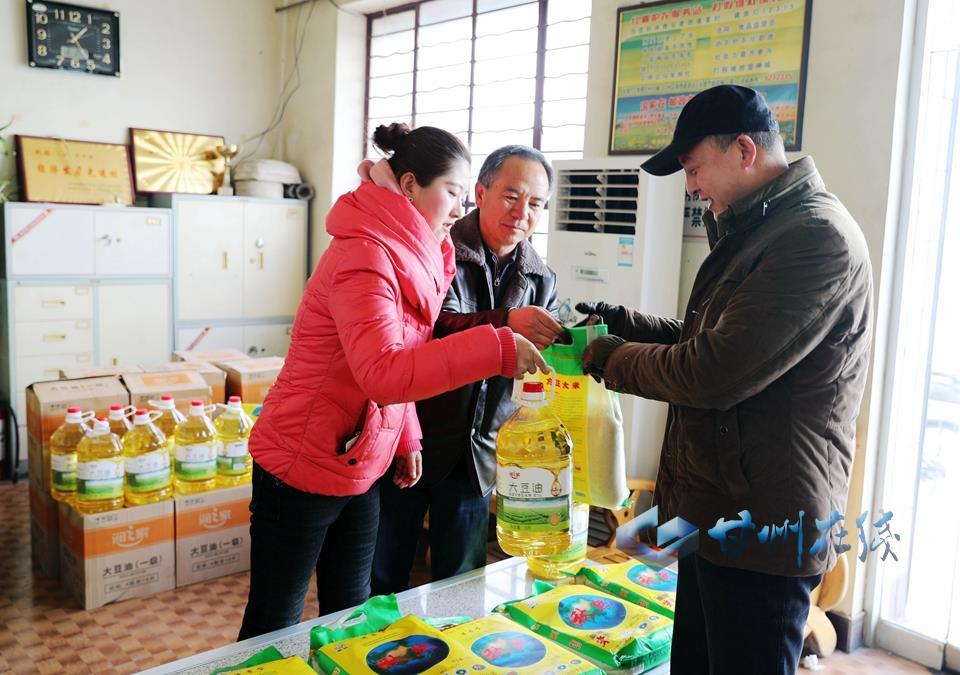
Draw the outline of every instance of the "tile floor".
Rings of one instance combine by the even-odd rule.
[[[30,563],[29,504],[26,480],[15,485],[0,483],[0,664],[0,673],[95,673],[99,674],[130,673],[230,643],[235,639],[244,607],[248,580],[246,574],[235,575],[144,598],[110,605],[91,611],[80,610],[55,580],[48,579]],[[930,670],[878,650],[864,649],[850,655],[839,653],[823,661],[823,675],[928,674]],[[305,619],[316,615],[315,592],[306,601]],[[422,560],[414,575],[417,583],[428,581]],[[492,550],[491,558],[500,557]]]

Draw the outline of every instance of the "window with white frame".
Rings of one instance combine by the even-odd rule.
[[[591,0],[428,0],[368,16],[368,67],[365,136],[367,140],[366,155],[374,158],[378,153],[368,140],[377,125],[403,121],[413,126],[433,125],[457,134],[471,149],[473,183],[487,154],[501,145],[516,143],[539,148],[550,160],[582,158],[584,134]],[[533,241],[540,254],[546,256],[547,215],[542,218]]]

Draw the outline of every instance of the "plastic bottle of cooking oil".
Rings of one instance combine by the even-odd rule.
[[[218,441],[215,427],[207,415],[204,403],[200,400],[192,400],[187,418],[176,427],[174,439],[175,453],[174,476],[174,486],[177,494],[188,494],[206,491],[216,487],[217,471]]]
[[[110,406],[108,415],[108,419],[111,432],[115,434],[121,439],[133,426],[129,419],[134,410],[132,406],[124,407],[122,404],[116,403]]]
[[[168,394],[163,394],[159,400],[148,400],[149,405],[161,412],[161,416],[157,418],[154,423],[163,433],[167,440],[167,445],[171,458],[173,458],[174,450],[174,438],[177,425],[184,421],[186,418],[176,407],[173,396]]]
[[[230,396],[224,410],[216,419],[214,424],[219,442],[217,465],[217,484],[222,487],[235,486],[250,482],[252,474],[252,459],[247,445],[253,424],[252,419],[247,415],[242,406],[242,399],[238,396]]]
[[[546,556],[528,556],[526,560],[528,568],[533,575],[542,579],[554,580],[565,578],[568,573],[574,573],[580,569],[586,558],[589,521],[589,505],[575,502],[573,507],[571,527],[572,545],[565,551],[556,555]]]
[[[166,436],[152,421],[160,416],[160,412],[138,409],[134,417],[133,428],[123,436],[122,443],[125,465],[125,505],[130,506],[157,502],[171,498],[173,493],[170,460]]]
[[[124,460],[120,439],[110,431],[109,421],[106,417],[94,420],[77,447],[77,488],[75,506],[81,514],[92,514],[122,508],[124,501]]]
[[[571,546],[572,476],[572,439],[560,420],[550,411],[542,382],[523,382],[518,410],[501,426],[496,443],[497,475],[497,537],[501,548],[510,555],[539,556],[560,554]]]
[[[64,423],[50,436],[51,476],[51,495],[55,500],[68,503],[73,501],[76,493],[77,446],[87,432],[83,423],[86,418],[94,413],[83,414],[79,407],[72,406],[68,408]]]

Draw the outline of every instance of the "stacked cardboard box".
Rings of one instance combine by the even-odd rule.
[[[279,357],[264,357],[227,361],[219,361],[214,364],[226,373],[226,396],[240,396],[244,403],[262,403],[271,387],[277,378],[284,364],[284,359]]]
[[[211,363],[203,361],[173,361],[168,363],[154,364],[140,364],[140,368],[145,374],[190,371],[198,373],[211,389],[212,403],[226,403],[225,392],[226,373]]]
[[[220,489],[191,495],[176,495],[175,500],[176,538],[176,586],[180,587],[198,582],[248,570],[250,565],[250,539],[249,535],[250,517],[251,485]]]
[[[188,412],[191,399],[198,399],[210,404],[212,398],[211,387],[200,373],[188,370],[154,373],[124,373],[123,379],[130,396],[130,403],[138,408],[149,408],[149,401],[159,399],[162,394],[169,394],[173,396],[179,409],[184,413]]]

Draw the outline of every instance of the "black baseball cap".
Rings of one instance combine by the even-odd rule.
[[[779,126],[761,94],[753,89],[736,85],[719,85],[700,92],[688,101],[680,112],[671,143],[662,149],[640,166],[647,172],[656,176],[669,175],[682,169],[677,157],[690,150],[703,138],[714,135],[768,131],[779,132]]]

